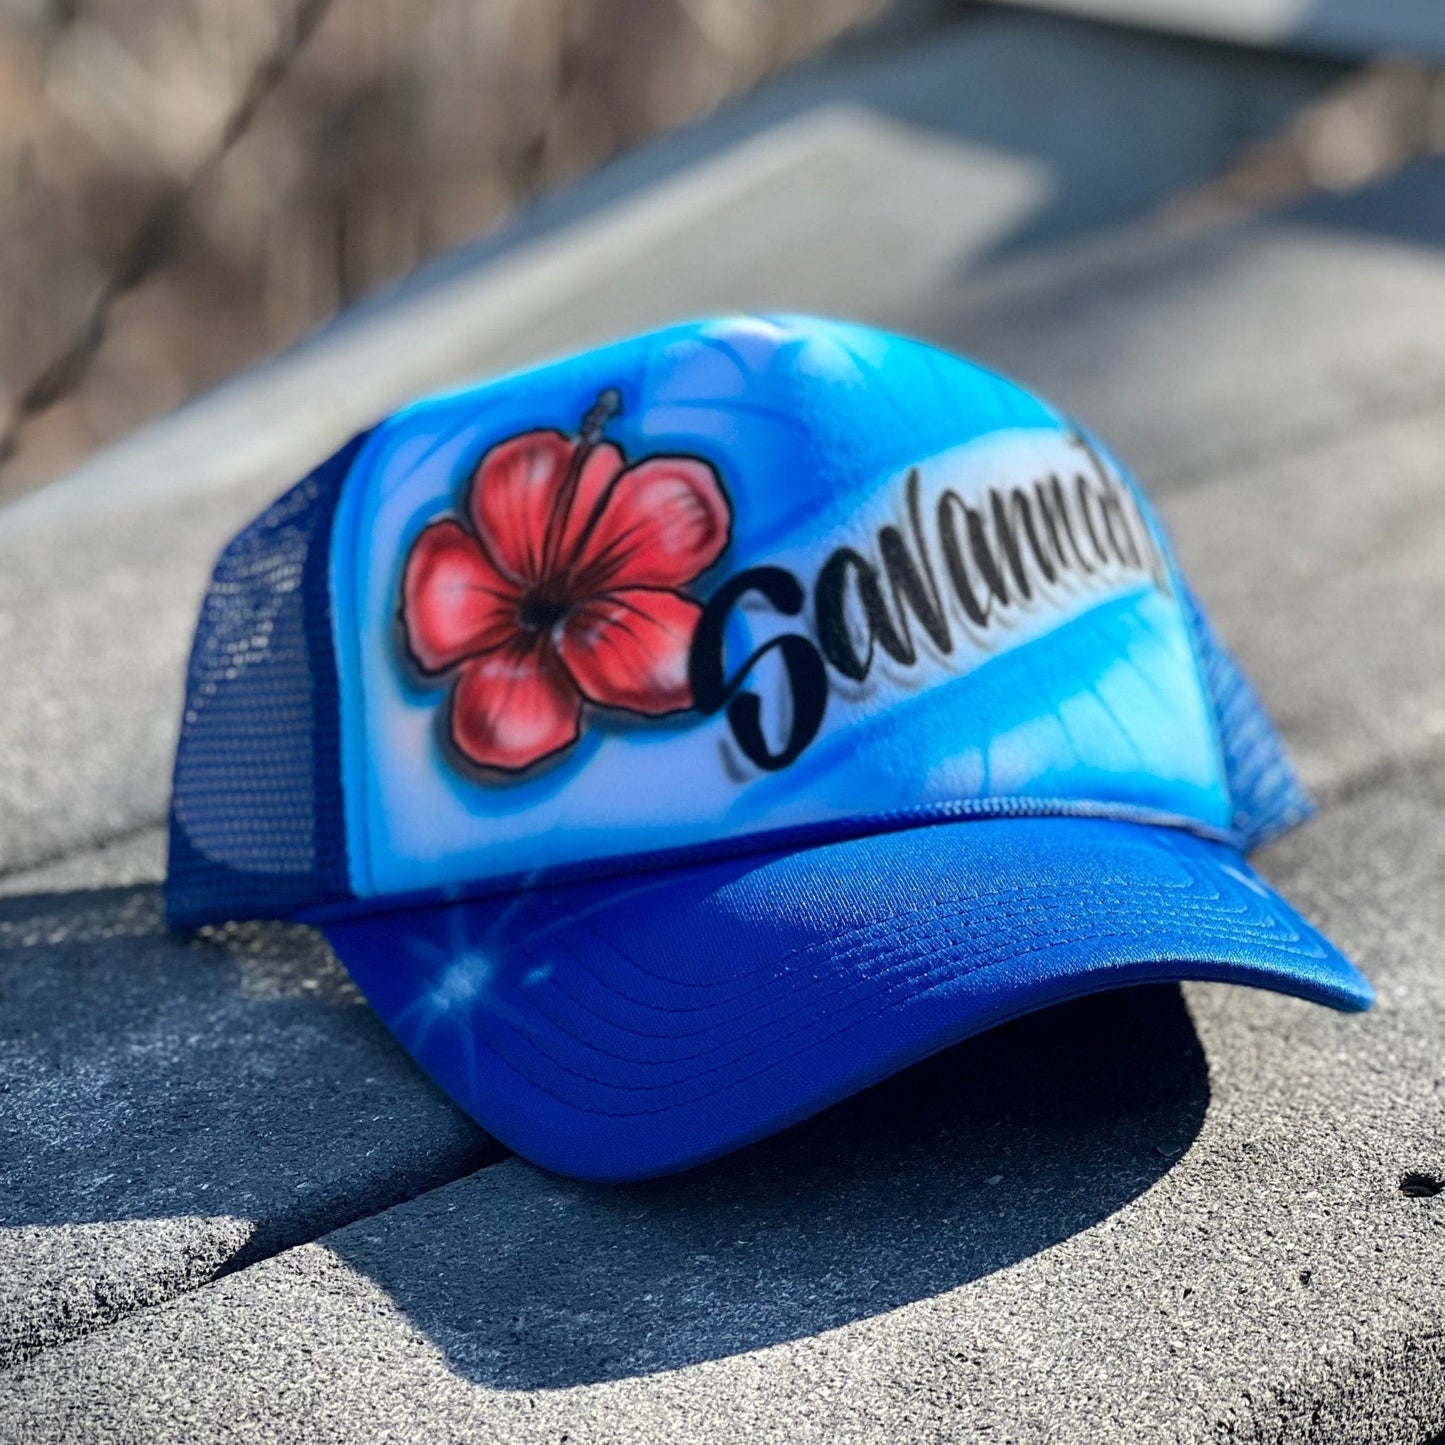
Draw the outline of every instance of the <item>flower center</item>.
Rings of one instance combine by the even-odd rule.
[[[523,597],[518,614],[521,625],[528,629],[541,632],[549,632],[566,617],[570,605],[541,593],[533,593]]]

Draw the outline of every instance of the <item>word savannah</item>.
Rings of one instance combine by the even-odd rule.
[[[771,771],[787,767],[809,746],[821,727],[829,697],[829,668],[855,684],[868,678],[880,651],[905,670],[920,664],[920,632],[937,656],[947,660],[956,650],[955,627],[985,648],[1027,608],[1064,609],[1079,590],[1111,591],[1142,576],[1166,593],[1171,589],[1166,561],[1133,493],[1082,434],[1067,438],[1079,455],[1079,468],[1066,478],[1053,471],[1028,484],[988,487],[975,505],[950,486],[925,510],[920,467],[913,467],[902,482],[906,524],[879,527],[869,551],[840,545],[826,558],[811,585],[811,635],[793,631],[772,637],[729,673],[723,643],[729,615],[745,596],[755,593],[782,617],[804,617],[810,597],[799,577],[783,567],[764,565],[741,570],[722,585],[705,604],[690,651],[689,675],[695,706],[707,716],[724,710],[739,750],[757,767]],[[765,735],[763,698],[747,684],[758,662],[775,653],[786,681],[786,735],[775,746]]]

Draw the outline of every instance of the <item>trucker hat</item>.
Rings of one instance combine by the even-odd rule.
[[[626,1180],[672,1172],[764,1136],[962,1038],[1049,1004],[1120,985],[1199,978],[1257,985],[1343,1009],[1368,1008],[1372,991],[1354,966],[1249,868],[1243,853],[1305,818],[1310,804],[1260,703],[1194,600],[1151,505],[1100,441],[1022,387],[933,347],[853,325],[796,317],[739,317],[683,324],[409,406],[350,443],[241,531],[219,559],[195,637],[174,779],[166,902],[172,927],[271,917],[317,924],[395,1036],[445,1091],[499,1141],[535,1163],[581,1179]]]

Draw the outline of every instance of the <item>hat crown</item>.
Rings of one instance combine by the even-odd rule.
[[[1036,396],[962,359],[864,328],[797,318],[740,318],[684,325],[417,404],[386,421],[311,485],[329,511],[308,545],[302,631],[330,633],[332,658],[308,649],[313,705],[303,723],[327,754],[313,789],[340,804],[313,809],[312,852],[323,841],[330,871],[310,902],[499,886],[723,848],[743,849],[1001,811],[1165,818],[1207,832],[1263,832],[1300,813],[1304,799],[1258,706],[1190,600],[1152,509],[1104,448]],[[187,755],[217,772],[213,740],[227,687],[194,678],[177,778],[183,847],[244,876],[259,856],[181,788]],[[265,674],[265,641],[239,663],[254,678]]]

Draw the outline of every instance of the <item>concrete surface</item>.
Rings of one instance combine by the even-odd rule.
[[[157,830],[44,870],[5,878],[0,908],[0,1366],[201,1284],[215,1274],[393,1204],[496,1159],[501,1152],[403,1056],[320,941],[309,930],[239,926],[186,940],[163,933],[156,877],[164,856]]]
[[[918,290],[883,281],[879,318],[991,358],[1054,393],[1105,434],[1158,492],[1192,577],[1264,692],[1326,804],[1322,817],[1269,852],[1265,870],[1372,973],[1382,1006],[1362,1019],[1233,988],[1149,989],[1084,1002],[979,1039],[774,1141],[671,1183],[612,1191],[568,1185],[496,1154],[404,1061],[311,933],[254,926],[171,940],[158,929],[159,817],[180,666],[206,556],[321,436],[312,416],[230,456],[226,439],[343,376],[339,333],[217,401],[208,445],[194,410],[128,451],[136,485],[105,491],[96,474],[0,514],[0,757],[0,1214],[0,1440],[1362,1440],[1415,1445],[1445,1425],[1445,1198],[1401,1194],[1405,1174],[1445,1181],[1441,1134],[1445,911],[1445,356],[1437,324],[1445,294],[1445,175],[1427,166],[1375,194],[1199,235],[1144,225],[958,280],[920,262]],[[354,323],[361,356],[433,322],[449,282],[433,280]],[[825,120],[822,131],[944,181],[933,145],[853,116]],[[678,277],[698,265],[691,223],[657,236],[650,264]],[[641,284],[617,284],[618,325]]]
[[[1445,424],[1427,389],[1341,428],[1256,425],[1257,447],[1179,472],[1163,501],[1190,570],[1332,806],[1270,856],[1270,871],[1377,979],[1383,1007],[1364,1021],[1228,988],[1166,991],[1094,1001],[977,1043],[779,1142],[678,1184],[623,1192],[579,1190],[508,1162],[372,1218],[401,1178],[455,1177],[472,1145],[426,1115],[426,1086],[388,1083],[389,1118],[367,1120],[363,1081],[407,1072],[323,953],[295,930],[260,929],[242,939],[189,949],[155,935],[153,889],[99,889],[108,877],[144,878],[160,861],[153,833],[9,881],[0,916],[20,943],[6,984],[27,1049],[44,1061],[85,1039],[90,1071],[36,1064],[32,1100],[11,1116],[34,1134],[58,1116],[102,1121],[23,1176],[24,1227],[5,1236],[13,1353],[20,1356],[314,1232],[325,1220],[287,1195],[319,1149],[333,1203],[359,1223],[35,1359],[0,1386],[20,1438],[284,1437],[571,1438],[946,1438],[950,1429],[1011,1438],[1071,1438],[1418,1439],[1445,1423],[1439,1205],[1397,1195],[1404,1172],[1439,1173],[1439,1057],[1445,726],[1445,495],[1438,464]],[[1247,258],[1250,238],[1284,271],[1291,241],[1318,262],[1316,234],[1289,221],[1216,237],[1222,254]],[[237,1157],[237,1140],[300,1097],[316,1118],[254,1159]],[[197,1140],[155,1068],[181,1071],[180,1094],[211,1110],[212,1133]],[[1334,291],[1293,289],[1294,330],[1323,327]],[[1110,404],[1153,395],[1157,345],[1130,389],[1122,347]],[[1256,268],[1217,267],[1214,304],[1230,314],[1232,273],[1255,295]],[[96,1080],[74,1098],[54,1083],[63,1069]],[[1243,376],[1263,411],[1274,405],[1254,364]],[[105,1180],[107,1148],[142,1166]],[[1186,351],[1199,333],[1176,314],[1168,331]],[[326,1098],[302,1088],[298,1068],[327,1079]],[[259,1217],[271,1234],[240,1260]],[[1340,250],[1370,276],[1365,246]],[[1139,304],[1164,304],[1142,274]],[[209,1045],[177,1042],[183,1022]],[[1247,395],[1227,393],[1245,424]]]
[[[1445,162],[1433,160],[1352,196],[1328,196],[1246,224],[1195,229],[1150,223],[995,267],[898,314],[894,324],[985,358],[1003,371],[1023,377],[1100,431],[1158,493],[1230,466],[1268,457],[1393,416],[1430,408],[1445,394],[1445,351],[1438,329],[1423,323],[1445,304]],[[1158,378],[1145,406],[1137,393],[1140,376]]]
[[[1445,10],[1434,0],[1001,0],[1001,3],[1050,8],[1107,20],[1197,34],[1238,42],[1275,46],[1291,45],[1330,53],[1366,56],[1382,51],[1413,52],[1435,60],[1445,59]]]
[[[624,1189],[583,1188],[507,1161],[0,1375],[0,1412],[21,1439],[388,1440],[1279,1440],[1420,1441],[1445,1420],[1445,1199],[1403,1196],[1402,1175],[1445,1171],[1440,1132],[1445,981],[1436,961],[1445,923],[1445,769],[1438,762],[1339,807],[1267,856],[1266,870],[1369,968],[1382,994],[1375,1014],[1346,1017],[1284,998],[1218,986],[1133,991],[1057,1010],[972,1043],[792,1133],[674,1182]]]

